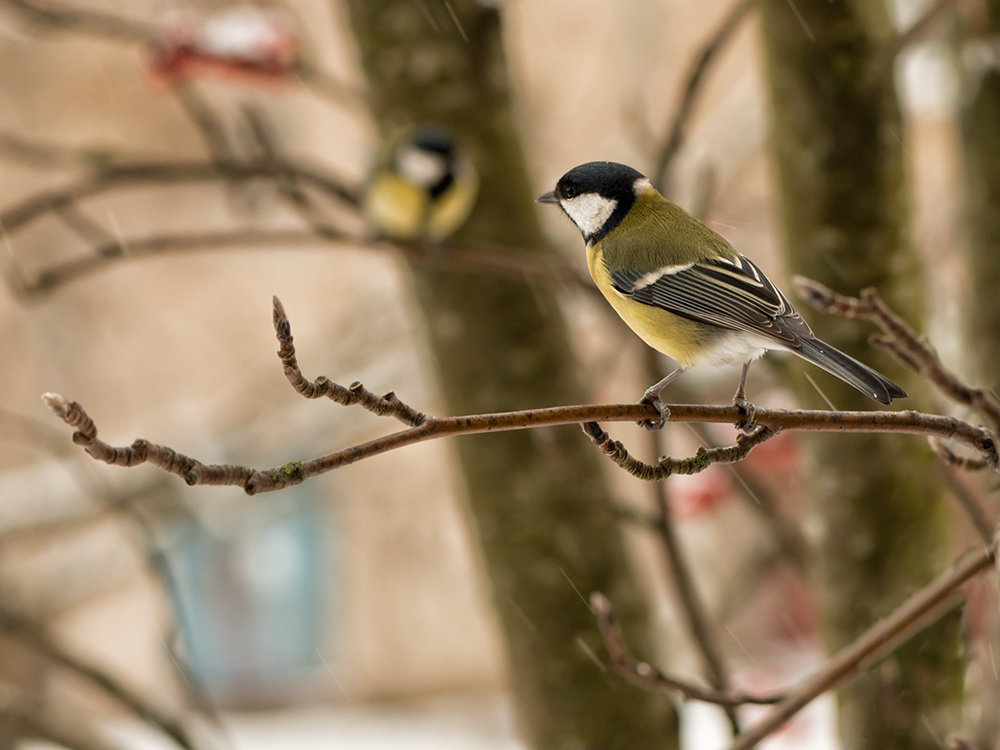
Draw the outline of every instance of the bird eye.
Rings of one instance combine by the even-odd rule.
[[[577,191],[575,187],[571,186],[565,186],[563,189],[563,197],[566,199],[571,199],[577,196]]]

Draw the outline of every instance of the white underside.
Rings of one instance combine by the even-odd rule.
[[[692,360],[691,366],[700,366],[741,365],[746,362],[755,360],[769,350],[787,351],[787,348],[767,339],[742,332],[733,332],[730,334],[721,336],[718,340],[697,354]]]

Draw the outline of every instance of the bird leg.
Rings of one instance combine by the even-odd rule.
[[[755,411],[755,406],[745,398],[745,388],[750,362],[748,361],[743,364],[741,376],[738,388],[732,400],[733,405],[739,408],[745,416],[743,420],[736,424],[737,429],[745,433],[751,432],[756,426]]]
[[[686,371],[687,367],[681,366],[670,373],[657,383],[647,388],[638,404],[651,404],[656,408],[660,415],[658,420],[642,420],[636,423],[642,428],[652,430],[658,430],[664,427],[669,418],[670,412],[668,407],[663,403],[659,397],[660,392],[675,378]]]

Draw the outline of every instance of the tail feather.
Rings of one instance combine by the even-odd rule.
[[[790,350],[816,365],[879,402],[888,405],[893,399],[907,397],[906,392],[899,386],[873,369],[841,352],[830,345],[818,339],[800,339],[800,348]]]

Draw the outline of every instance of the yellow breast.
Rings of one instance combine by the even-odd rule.
[[[382,234],[390,237],[402,239],[417,239],[423,234],[428,207],[428,195],[417,186],[390,172],[386,172],[376,176],[368,188],[363,198],[362,211],[369,223]]]
[[[474,206],[478,187],[478,179],[474,171],[465,170],[445,192],[433,199],[419,186],[394,173],[386,172],[375,177],[364,194],[362,205],[362,212],[371,225],[385,236],[407,240],[424,239],[437,242],[446,238],[456,231],[468,218]]]
[[[709,346],[714,335],[710,328],[653,306],[640,303],[623,296],[613,288],[610,275],[601,258],[599,248],[588,245],[587,253],[588,267],[594,282],[625,323],[649,346],[686,366],[691,366],[703,351]]]

